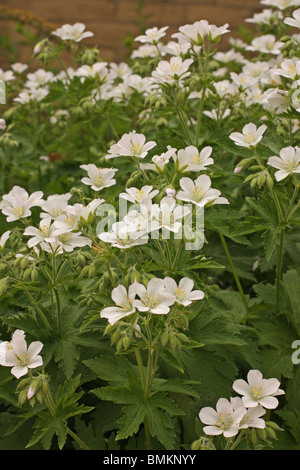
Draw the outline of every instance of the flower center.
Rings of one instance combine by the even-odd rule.
[[[254,400],[258,400],[262,398],[263,396],[263,392],[262,387],[258,387],[256,386],[252,389],[251,394],[252,392],[252,396]]]
[[[202,189],[202,187],[199,187],[196,185],[193,190],[193,195],[197,198],[201,198],[203,194]]]
[[[171,67],[172,72],[176,72],[180,70],[180,65],[176,63],[174,64],[172,64]]]
[[[30,357],[26,351],[24,351],[21,356],[16,354],[16,358],[18,363],[22,366],[26,366],[30,361]]]
[[[160,301],[160,295],[158,294],[155,296],[148,293],[146,293],[145,297],[140,300],[144,303],[144,305],[150,308],[154,308],[159,305]]]
[[[141,147],[139,143],[132,143],[132,149],[135,154],[139,154],[141,150]]]
[[[18,206],[13,209],[14,214],[18,217],[21,217],[22,216],[24,212],[22,207]]]
[[[103,181],[103,177],[100,172],[99,174],[95,176],[94,181],[96,185],[97,187],[98,185],[98,187],[102,185],[104,180]]]
[[[75,223],[75,218],[69,215],[68,214],[64,220],[65,223],[69,226],[73,226]]]
[[[185,290],[184,290],[179,286],[175,291],[176,297],[178,300],[182,300],[185,296],[186,294]]]
[[[141,201],[144,197],[144,190],[136,190],[136,200]]]
[[[296,68],[294,64],[290,64],[292,65],[289,65],[288,70],[291,75],[295,74]]]
[[[229,430],[232,425],[233,421],[230,413],[226,414],[224,414],[220,412],[219,415],[218,422],[215,424],[223,430]]]
[[[131,311],[132,309],[132,305],[127,295],[124,300],[119,304],[118,304],[120,308],[119,307],[118,311]]]
[[[246,134],[248,133],[244,134],[246,142],[250,144],[251,142],[252,144],[254,140],[254,136],[251,134]]]
[[[199,155],[194,155],[192,158],[192,162],[195,163],[200,163],[201,161],[201,156]]]
[[[40,232],[42,236],[47,236],[49,232],[49,230],[48,226],[44,225],[43,225],[39,227],[39,232]]]
[[[59,237],[59,240],[64,243],[66,243],[70,240],[71,236],[71,233],[68,232],[68,233],[61,234]]]

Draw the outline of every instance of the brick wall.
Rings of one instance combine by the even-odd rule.
[[[59,26],[65,23],[74,23],[79,21],[85,23],[88,30],[94,32],[94,37],[85,40],[84,44],[88,45],[97,44],[100,49],[102,57],[110,61],[121,61],[126,50],[123,42],[125,36],[129,33],[135,36],[141,33],[137,22],[138,18],[137,9],[138,0],[24,0],[1,0],[0,4],[15,9],[19,9],[34,13]],[[236,36],[237,28],[244,23],[245,18],[251,17],[254,13],[263,9],[260,0],[145,0],[145,5],[143,9],[143,14],[146,19],[144,23],[146,27],[156,26],[160,27],[169,25],[167,40],[173,32],[177,32],[179,26],[202,19],[206,19],[210,22],[219,26],[229,22],[232,35]],[[0,25],[2,31],[12,31],[14,23],[1,20]]]

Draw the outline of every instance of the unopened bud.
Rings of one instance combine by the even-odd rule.
[[[171,188],[166,188],[166,190],[165,190],[168,197],[174,197],[176,193],[175,189]]]
[[[30,386],[27,392],[27,399],[30,400],[35,394],[35,389],[31,386]]]
[[[234,174],[237,174],[241,172],[243,168],[241,167],[243,166],[237,166],[234,170]]]

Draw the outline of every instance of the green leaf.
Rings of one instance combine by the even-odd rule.
[[[124,413],[122,417],[118,422],[120,427],[116,437],[117,440],[126,439],[131,436],[135,434],[139,431],[140,425],[143,423],[146,412],[146,404],[143,402],[138,402],[131,405],[124,407],[123,411]]]
[[[299,273],[295,270],[290,270],[283,275],[282,284],[287,297],[288,307],[288,316],[290,319],[299,336],[300,336],[300,293],[299,289],[300,283],[300,277]]]
[[[119,357],[111,357],[102,355],[98,358],[84,361],[84,364],[92,370],[96,375],[98,377],[103,380],[117,384],[123,385],[125,380],[127,380],[129,375],[133,376],[137,374],[136,373],[137,368],[130,363],[125,357],[117,356]]]
[[[176,433],[175,432],[174,425],[169,415],[157,407],[152,405],[148,401],[147,406],[147,411],[146,415],[151,435],[159,440],[168,451],[174,449]]]
[[[180,379],[171,379],[167,380],[158,378],[154,379],[151,390],[155,391],[166,392],[181,393],[184,395],[188,395],[192,397],[198,398],[199,396],[197,392],[189,385],[194,382],[189,381]]]

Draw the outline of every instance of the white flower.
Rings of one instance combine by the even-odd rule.
[[[114,168],[99,168],[94,164],[88,164],[79,166],[88,173],[88,177],[81,178],[81,181],[85,184],[90,186],[95,191],[99,191],[104,188],[109,187],[117,183],[114,178],[115,174],[118,170]]]
[[[244,57],[240,52],[236,52],[234,49],[230,49],[230,50],[223,52],[219,51],[215,53],[214,58],[216,60],[223,63],[226,63],[234,61],[241,63],[243,63],[245,62],[245,58]]]
[[[160,191],[156,190],[152,191],[153,187],[154,186],[145,185],[147,186],[143,186],[140,190],[134,187],[128,188],[126,188],[126,193],[120,193],[119,197],[120,197],[129,201],[133,203],[143,203],[145,199],[151,198],[149,199],[151,199],[156,196],[159,192]]]
[[[13,64],[12,63],[11,67],[14,72],[20,74],[28,68],[28,65],[26,64],[20,63],[18,62]]]
[[[39,191],[33,193],[29,196],[26,190],[18,186],[14,186],[10,192],[2,197],[2,200],[0,204],[0,209],[4,215],[7,215],[7,222],[12,222],[22,218],[30,217],[31,213],[30,209],[34,206],[38,206],[42,203],[42,199],[43,193]]]
[[[293,12],[293,14],[292,12],[293,18],[286,18],[284,19],[284,23],[288,25],[296,28],[300,28],[300,9],[298,9]]]
[[[135,304],[136,291],[133,285],[129,286],[128,293],[126,289],[123,285],[119,285],[113,289],[111,294],[112,300],[115,302],[115,306],[109,307],[103,309],[100,314],[101,318],[106,318],[110,324],[114,324],[121,319],[125,317],[130,315],[136,311]]]
[[[242,396],[243,403],[246,408],[252,408],[260,405],[268,409],[275,409],[278,405],[278,400],[274,396],[285,394],[283,390],[279,389],[280,383],[276,378],[264,379],[261,372],[257,370],[249,370],[247,377],[248,382],[241,379],[236,380],[233,384],[233,389]]]
[[[166,30],[170,27],[166,26],[159,29],[156,27],[150,28],[146,30],[144,35],[137,36],[134,41],[138,41],[142,43],[147,43],[155,45],[159,42],[160,39],[166,35]]]
[[[152,213],[154,221],[154,227],[155,225],[155,220],[157,223],[157,229],[164,228],[175,233],[178,233],[182,225],[179,221],[180,220],[190,213],[190,211],[187,207],[180,205],[176,205],[176,201],[174,198],[166,196],[161,201],[159,206],[155,205]]]
[[[278,22],[279,19],[283,19],[283,15],[281,12],[275,11],[271,9],[263,9],[263,11],[258,13],[255,13],[252,18],[248,18],[244,21],[251,23],[260,24],[270,25],[273,22]]]
[[[5,244],[9,238],[10,234],[11,231],[9,230],[5,232],[1,235],[0,240],[0,251],[2,251],[5,245]]]
[[[38,87],[43,86],[47,84],[52,80],[54,76],[52,72],[40,68],[34,72],[30,73],[27,74],[27,80],[25,84],[25,87],[30,88],[32,92],[33,91]]]
[[[98,206],[104,202],[104,199],[94,199],[87,205],[77,203],[72,206],[67,206],[63,214],[56,218],[53,225],[54,229],[53,233],[55,236],[60,235],[67,232],[79,230],[82,223],[87,224],[91,223],[93,219],[93,215]]]
[[[260,36],[252,40],[251,45],[247,46],[247,50],[251,51],[255,51],[263,53],[268,53],[276,55],[280,54],[282,46],[285,44],[277,40],[275,36],[271,34],[267,34],[267,35]]]
[[[108,63],[106,62],[97,62],[91,65],[84,65],[79,68],[75,73],[75,75],[82,78],[82,82],[86,78],[96,78],[102,83],[112,80],[113,76],[114,75],[111,75],[107,68]]]
[[[144,244],[148,242],[148,234],[144,231],[136,230],[131,226],[124,221],[113,223],[111,231],[99,234],[99,238],[106,243],[110,243],[114,247],[122,249],[128,249],[134,246],[140,245]]]
[[[300,1],[298,0],[261,0],[261,4],[270,6],[275,7],[281,10],[287,9],[287,8],[300,5]]]
[[[66,24],[54,31],[52,34],[62,39],[63,40],[71,40],[77,42],[81,41],[82,39],[94,36],[94,33],[88,31],[84,31],[86,27],[83,23],[75,23],[74,25]]]
[[[24,330],[17,330],[13,333],[12,340],[9,342],[5,341],[0,344],[0,365],[12,367],[11,373],[17,378],[19,378],[27,374],[28,370],[43,365],[43,361],[39,353],[43,347],[42,343],[38,341],[33,342],[27,347]]]
[[[266,415],[266,411],[261,405],[255,406],[257,407],[247,409],[245,414],[239,424],[239,429],[254,428],[265,429],[266,425],[265,421],[260,417]],[[238,397],[230,397],[230,401],[234,409],[240,408],[244,406],[242,398]]]
[[[0,68],[0,80],[3,80],[1,81],[6,82],[11,81],[15,79],[15,77],[12,71],[10,70],[6,71],[2,71],[4,70]]]
[[[152,141],[146,142],[146,138],[143,134],[139,134],[134,131],[123,135],[119,141],[116,144],[112,145],[105,158],[108,159],[123,156],[129,156],[142,159],[146,157],[148,153],[152,148],[156,146],[156,142]]]
[[[132,74],[132,70],[130,66],[125,62],[116,63],[112,62],[109,64],[112,78],[118,78],[123,79],[131,75]]]
[[[72,194],[70,193],[65,193],[67,194],[57,195],[51,195],[46,199],[48,200],[43,200],[41,204],[40,205],[41,209],[46,212],[41,212],[40,216],[42,217],[46,217],[49,215],[54,219],[55,219],[59,216],[64,213],[68,205],[68,200],[71,198]]]
[[[182,172],[198,172],[206,169],[206,166],[214,164],[214,159],[210,158],[212,151],[212,147],[208,146],[204,148],[199,152],[198,148],[192,145],[182,149],[178,150],[177,154],[172,155],[175,162],[175,167],[177,171]]]
[[[123,220],[127,225],[126,230],[133,232],[139,232],[148,233],[152,231],[157,230],[159,226],[158,222],[153,219],[153,213],[155,208],[160,207],[156,204],[152,204],[151,198],[145,198],[140,204],[138,209],[130,210]]]
[[[276,76],[276,74],[294,80],[298,78],[300,74],[300,60],[297,58],[293,58],[291,59],[285,59],[281,64],[281,68],[274,69],[273,72]]]
[[[144,77],[144,78],[137,74],[132,74],[124,79],[124,84],[134,91],[135,91],[141,94],[149,94],[149,93],[153,87],[153,82],[151,78],[149,77]]]
[[[202,113],[211,119],[216,121],[226,119],[231,113],[231,109],[221,110],[221,112],[219,112],[219,110],[214,109],[210,110],[212,111],[206,110]]]
[[[160,61],[156,69],[152,72],[152,76],[157,83],[166,84],[173,84],[184,79],[191,74],[188,70],[190,66],[193,62],[193,59],[188,59],[184,60],[179,56],[172,56],[169,62],[164,60]]]
[[[39,224],[39,228],[31,226],[25,228],[24,235],[27,236],[32,236],[32,238],[28,241],[28,245],[30,248],[39,244],[43,242],[48,243],[55,242],[55,238],[53,235],[53,231],[54,227],[51,224],[51,217],[49,216],[42,219]]]
[[[246,412],[246,410],[244,406],[234,409],[230,401],[225,398],[220,398],[216,405],[216,410],[210,407],[205,407],[200,410],[199,417],[202,422],[207,425],[203,429],[204,433],[208,435],[219,435],[223,434],[225,438],[230,438],[238,434],[239,430],[239,424]]]
[[[164,280],[156,278],[152,278],[148,283],[146,288],[143,284],[135,282],[133,285],[135,291],[140,298],[140,300],[135,300],[135,305],[138,310],[142,312],[150,312],[154,314],[167,314],[170,310],[170,306],[174,304],[175,300],[175,296],[165,291]]]
[[[132,52],[131,57],[132,59],[141,58],[155,57],[159,55],[159,45],[145,44],[143,44]]]
[[[214,42],[216,41],[223,35],[230,32],[229,28],[228,30],[229,24],[228,25],[227,23],[220,27],[215,26],[217,25],[209,25],[209,29],[208,36],[209,40]]]
[[[283,148],[280,152],[280,157],[276,156],[273,156],[268,159],[268,164],[273,167],[280,170],[275,173],[275,177],[277,181],[281,181],[289,175],[293,173],[300,173],[300,147],[294,147],[288,146],[290,147]]]
[[[6,129],[6,121],[4,119],[0,119],[0,129],[2,130]]]
[[[232,96],[238,92],[238,85],[235,83],[233,83],[228,80],[222,80],[222,81],[214,83],[214,86],[218,95],[222,98],[228,95]]]
[[[187,277],[181,279],[178,285],[175,280],[167,276],[164,280],[164,284],[167,292],[168,292],[176,297],[176,302],[184,306],[189,306],[194,300],[200,300],[204,298],[204,292],[200,290],[193,290],[194,285],[194,281]]]
[[[163,173],[166,169],[168,163],[170,159],[174,154],[176,151],[176,149],[171,147],[172,146],[167,146],[168,150],[160,155],[154,155],[152,158],[152,163],[141,164],[140,166],[142,170],[152,170],[159,173]]]
[[[230,134],[229,138],[234,141],[237,146],[245,147],[249,148],[254,147],[263,139],[263,135],[267,128],[267,126],[263,125],[258,128],[253,123],[249,123],[243,127],[242,133],[235,132]]]
[[[184,56],[188,51],[191,45],[187,42],[183,43],[179,43],[174,41],[170,41],[165,45],[164,50],[167,54],[169,54],[173,56]]]
[[[182,191],[177,192],[176,198],[183,201],[190,202],[200,207],[203,207],[207,204],[230,204],[226,198],[220,197],[220,191],[216,189],[211,189],[211,179],[206,175],[201,175],[194,181],[189,178],[183,178],[179,181]]]
[[[248,73],[243,72],[238,74],[233,72],[231,72],[230,75],[233,81],[239,88],[244,89],[248,88],[248,87],[253,85],[257,83],[258,79],[257,78],[252,76]]]
[[[80,221],[85,224],[88,224],[92,222],[94,213],[99,206],[101,204],[106,201],[103,199],[93,199],[90,203],[86,205],[80,204],[78,203],[73,206],[75,213],[78,214]]]
[[[202,46],[205,38],[209,33],[209,23],[205,20],[200,20],[202,21],[197,21],[192,24],[190,24],[179,27],[179,32],[172,35],[173,38],[177,38],[181,42],[189,42],[193,44],[198,46]]]
[[[53,245],[54,251],[58,248],[58,252],[61,253],[61,249],[67,252],[71,252],[75,249],[74,248],[87,246],[91,247],[91,240],[81,235],[81,232],[71,233],[73,232],[66,232],[68,233],[63,233],[57,236],[56,237],[56,241],[52,244],[49,245]]]

